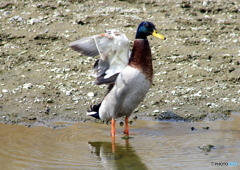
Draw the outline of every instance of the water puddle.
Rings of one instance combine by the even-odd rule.
[[[99,124],[90,122],[84,123],[74,123],[71,125],[65,124],[66,128],[53,129],[43,126],[35,126],[30,128],[20,125],[10,125],[0,124],[0,169],[91,169],[122,169],[126,168],[131,169],[146,169],[175,168],[186,169],[195,168],[195,169],[223,167],[228,164],[228,169],[240,167],[240,153],[240,114],[235,114],[227,121],[201,122],[155,122],[144,120],[138,120],[130,126],[130,131],[133,138],[128,140],[121,139],[123,127],[117,126],[117,135],[114,145],[109,134],[110,126],[105,124]]]

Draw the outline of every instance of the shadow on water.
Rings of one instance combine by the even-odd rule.
[[[89,145],[92,153],[98,157],[101,163],[104,167],[106,169],[117,169],[121,170],[125,169],[138,170],[146,170],[148,169],[145,164],[141,161],[141,159],[137,154],[133,147],[129,144],[129,140],[127,138],[125,145],[117,144],[119,143],[109,142],[103,142],[99,141],[93,142],[88,142]]]

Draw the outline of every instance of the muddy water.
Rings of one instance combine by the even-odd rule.
[[[193,168],[201,169],[202,168],[218,168],[215,163],[227,162],[228,163],[235,162],[240,164],[240,114],[235,114],[227,121],[201,122],[155,122],[144,120],[138,120],[130,127],[132,139],[127,140],[121,139],[121,132],[123,127],[117,126],[117,135],[114,146],[109,135],[109,126],[104,124],[99,124],[90,122],[69,124],[65,123],[60,129],[54,129],[43,126],[35,126],[30,128],[20,125],[10,125],[0,124],[0,169],[124,169],[124,167],[135,169],[139,169],[180,168],[184,169]],[[209,144],[214,145],[210,152],[199,149],[199,145],[203,147]],[[240,165],[228,167],[238,169]],[[203,127],[209,127],[209,129],[203,129]],[[193,126],[195,130],[191,130]]]

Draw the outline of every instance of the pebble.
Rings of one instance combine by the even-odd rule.
[[[67,91],[66,94],[68,96],[72,95],[71,89],[70,91]]]
[[[217,104],[213,103],[207,103],[206,106],[208,106],[210,108],[214,108],[219,107]]]
[[[16,16],[14,16],[8,20],[12,21],[19,21],[20,22],[24,20],[23,18],[18,15]]]
[[[11,15],[11,11],[5,11],[3,14],[3,16],[7,17],[10,13]]]
[[[9,91],[7,89],[3,89],[2,91],[3,93],[7,93]]]
[[[27,83],[23,84],[23,89],[30,89],[34,86],[30,83]]]
[[[40,21],[40,19],[34,18],[31,19],[27,22],[32,25],[36,23],[39,23]]]
[[[47,103],[54,103],[54,102],[50,97],[48,100],[47,98]]]
[[[94,97],[96,95],[92,92],[90,92],[86,95],[89,97]]]
[[[214,145],[208,144],[207,145],[199,146],[197,147],[200,149],[206,152],[210,152],[212,149],[216,149],[214,147]]]

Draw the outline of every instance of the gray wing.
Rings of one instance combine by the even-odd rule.
[[[69,45],[72,49],[86,56],[91,56],[93,57],[99,55],[99,53],[95,43],[94,37],[86,37],[84,38],[83,38],[79,40],[71,42]]]
[[[93,69],[95,73],[97,78],[95,82],[95,84],[109,84],[114,83],[118,74],[128,65],[129,59],[129,53],[130,45],[129,41],[124,34],[121,34],[115,31],[111,30],[106,32],[107,33],[99,35],[95,35],[90,37],[83,38],[79,40],[70,43],[69,46],[74,50],[79,52],[84,55],[93,57],[98,55],[101,57],[96,62],[94,65]]]
[[[101,34],[103,35],[96,35],[89,37],[85,37],[75,41],[71,42],[69,45],[72,49],[86,56],[89,56],[94,57],[98,55],[100,55],[100,56],[102,60],[106,60],[106,57],[111,49],[111,45],[114,40],[109,37],[110,36],[105,36],[105,34]]]

